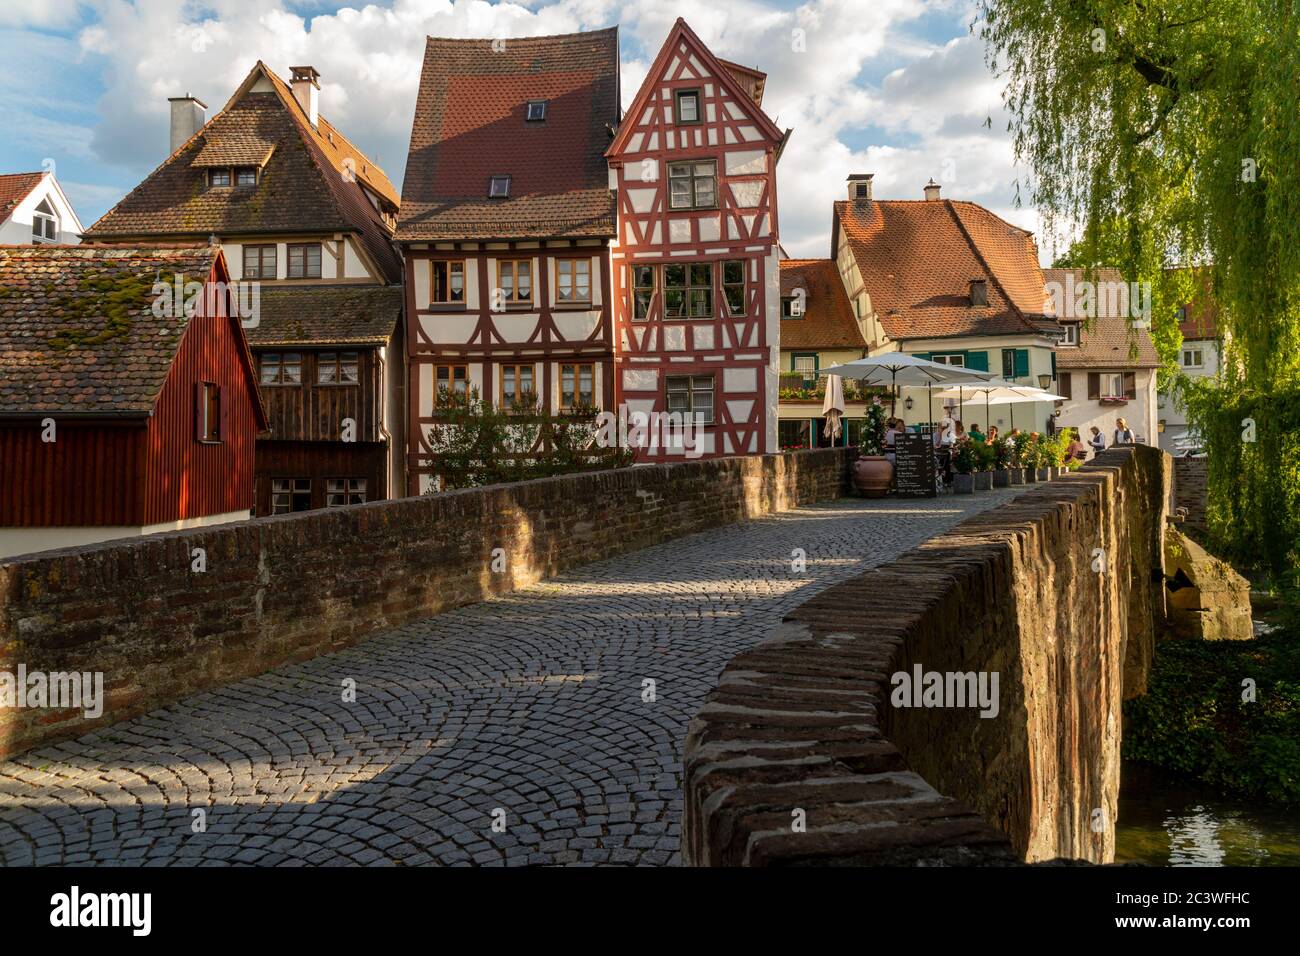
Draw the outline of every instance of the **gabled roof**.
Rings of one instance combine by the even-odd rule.
[[[1056,355],[1058,368],[1100,369],[1157,368],[1161,362],[1147,329],[1133,327],[1122,311],[1118,299],[1105,295],[1098,295],[1093,298],[1096,316],[1082,320],[1078,347],[1059,345]],[[1044,281],[1068,290],[1067,279],[1076,284],[1086,280],[1096,283],[1123,283],[1123,277],[1117,268],[1091,269],[1043,269]]]
[[[889,337],[895,340],[980,335],[1039,334],[1055,330],[1056,321],[1047,315],[1043,281],[1032,233],[1017,228],[976,203],[946,200],[849,200],[835,202],[832,249],[837,248],[841,229],[850,245],[873,309]],[[971,306],[971,281],[985,281],[988,305]]]
[[[648,72],[630,107],[624,115],[635,118],[643,114],[650,98],[658,89],[661,77],[668,66],[670,57],[683,45],[700,60],[707,72],[714,76],[742,106],[761,132],[775,143],[783,143],[787,135],[776,126],[760,107],[762,81],[758,83],[758,90],[753,89],[755,82],[760,76],[765,83],[765,75],[757,71],[718,59],[680,16],[675,22]],[[623,153],[636,124],[631,121],[620,124],[613,141],[606,151],[606,156],[613,157]]]
[[[0,403],[0,416],[32,416],[44,413],[142,418],[152,412],[191,319],[179,308],[177,316],[154,316],[154,282],[228,280],[222,253],[218,246],[138,247],[40,244],[0,246]],[[252,395],[258,395],[250,357],[236,316],[226,319],[240,342]],[[259,399],[255,397],[262,427],[266,425]]]
[[[401,286],[337,286],[306,286],[295,288],[266,288],[261,291],[259,325],[246,330],[247,339],[255,346],[320,346],[327,345],[382,346],[388,343],[401,314],[404,293]]]
[[[782,349],[867,348],[834,261],[829,259],[814,259],[780,261],[781,296],[793,296],[800,288],[806,293],[803,317],[781,318],[780,343]]]
[[[391,244],[391,233],[381,214],[366,196],[366,185],[394,212],[398,197],[383,171],[351,145],[323,116],[314,129],[287,85],[259,60],[224,109],[82,235],[93,241],[155,237],[233,236],[282,233],[325,232],[357,232],[365,249],[391,282],[401,278],[401,262]],[[213,165],[260,165],[262,174],[256,187],[205,188],[205,169]]]
[[[6,220],[12,212],[31,192],[41,181],[45,173],[41,172],[0,174],[0,222]]]
[[[616,234],[615,209],[603,153],[619,114],[619,72],[617,28],[591,32],[504,40],[428,38],[409,149],[397,235],[398,241],[540,237],[611,237]],[[498,175],[510,176],[509,198],[488,199],[490,178]],[[528,101],[547,100],[545,120],[529,122],[525,116]]]

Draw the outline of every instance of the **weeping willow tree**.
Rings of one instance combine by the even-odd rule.
[[[1081,257],[1099,263],[1111,256],[1127,276],[1154,282],[1167,267],[1202,267],[1210,279],[1224,341],[1223,372],[1215,380],[1175,382],[1208,451],[1211,536],[1228,556],[1295,582],[1300,555],[1300,86],[1300,6],[1293,0],[981,0],[979,26],[992,67],[1007,81],[1005,96],[1018,158],[1028,170],[1021,192],[1038,207],[1052,235],[1081,230]],[[1153,338],[1168,357],[1179,342],[1171,309],[1155,312]]]

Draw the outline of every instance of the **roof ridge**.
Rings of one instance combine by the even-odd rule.
[[[506,42],[535,41],[557,39],[569,39],[580,36],[591,36],[618,31],[618,25],[602,28],[595,30],[582,30],[561,34],[544,34],[516,37],[445,37],[426,34],[426,41],[432,41],[466,43],[492,43],[500,41]]]

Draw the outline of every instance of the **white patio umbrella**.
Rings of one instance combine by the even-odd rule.
[[[1018,395],[1002,394],[997,394],[989,400],[987,404],[1011,404],[1011,422],[1014,429],[1014,405],[1023,402],[1044,402],[1065,401],[1065,397],[1034,386],[1015,386],[1013,390]]]
[[[856,380],[868,385],[889,384],[895,395],[899,386],[918,386],[949,385],[964,382],[983,382],[993,378],[991,374],[938,363],[903,352],[887,352],[820,370],[822,375],[835,375]],[[895,405],[891,400],[891,417],[895,412]]]
[[[990,404],[1030,400],[1020,395],[1022,390],[1027,388],[999,378],[991,378],[986,381],[959,385],[954,388],[950,387],[939,393],[940,399],[956,398],[960,403],[964,403],[964,391],[971,391],[976,394],[983,394],[986,406],[986,424],[992,424],[989,409]]]
[[[827,379],[825,397],[823,407],[823,414],[826,419],[824,434],[832,439],[832,445],[839,439],[842,431],[842,419],[845,409],[845,404],[843,392],[843,379],[837,375],[829,375]]]

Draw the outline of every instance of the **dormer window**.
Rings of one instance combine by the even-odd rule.
[[[32,242],[57,242],[59,231],[57,218],[47,199],[43,199],[36,207],[33,214],[32,229]]]
[[[972,307],[987,306],[988,304],[987,280],[981,279],[974,279],[970,281],[970,303]]]
[[[231,170],[223,168],[221,169],[213,169],[209,171],[209,187],[229,187],[231,184]]]
[[[1078,323],[1071,322],[1061,323],[1063,334],[1060,343],[1063,346],[1079,346],[1079,327]]]
[[[540,122],[544,121],[546,117],[547,101],[543,100],[535,100],[527,102],[526,120],[529,122]]]
[[[700,120],[700,94],[698,90],[680,90],[675,93],[675,120],[677,124],[698,124]]]
[[[508,198],[511,177],[508,175],[499,175],[490,177],[489,192],[489,198]]]
[[[235,169],[235,185],[241,187],[254,186],[257,182],[257,171],[256,167],[239,167]]]

